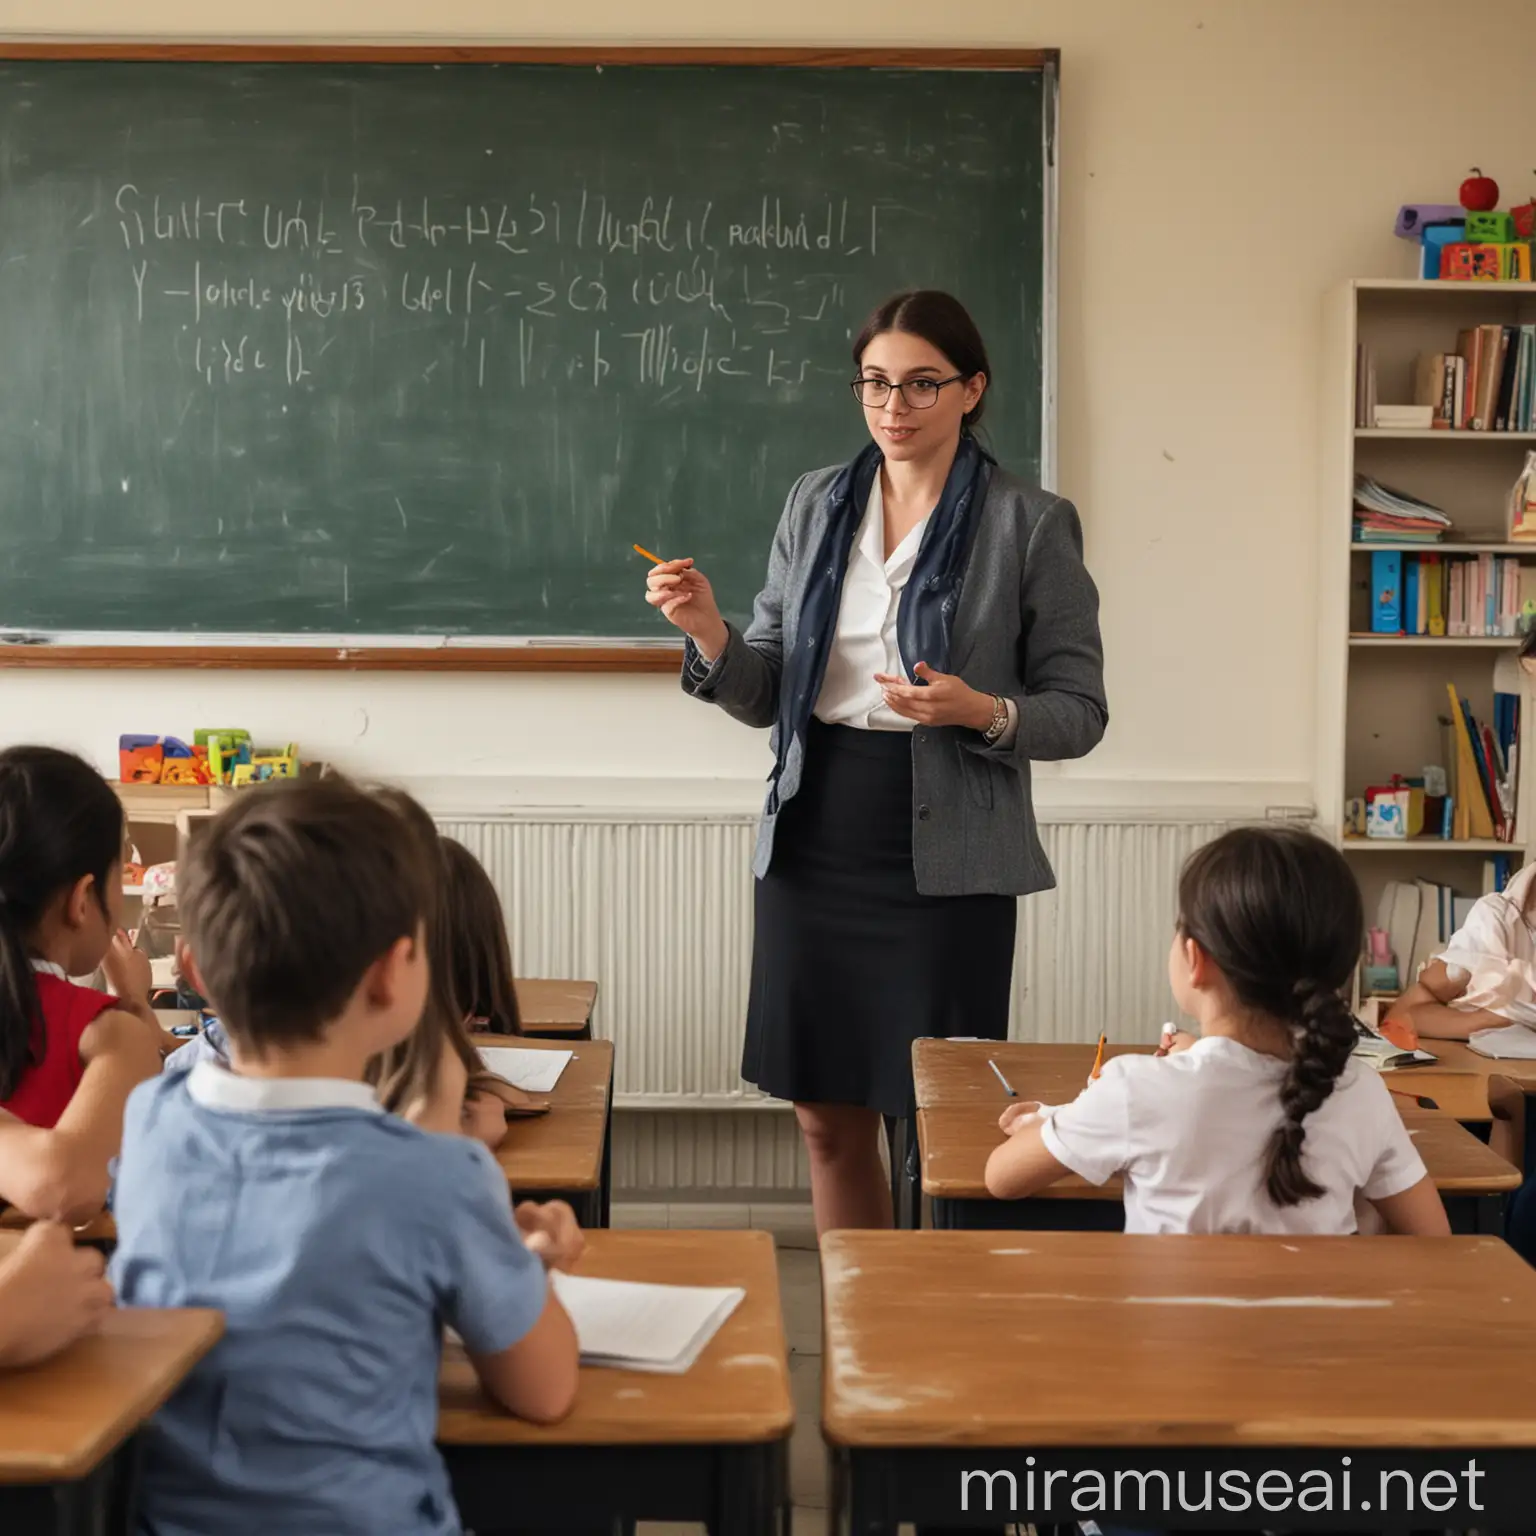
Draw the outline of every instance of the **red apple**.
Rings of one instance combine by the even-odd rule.
[[[1497,209],[1500,194],[1498,184],[1490,177],[1484,176],[1478,168],[1474,167],[1469,177],[1461,184],[1459,198],[1461,205],[1470,212],[1487,212]]]

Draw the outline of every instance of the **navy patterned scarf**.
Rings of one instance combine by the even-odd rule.
[[[962,436],[941,497],[928,520],[914,566],[898,605],[897,636],[902,664],[910,680],[919,660],[941,673],[948,670],[951,633],[962,590],[974,519],[985,497],[994,461],[968,432]],[[829,517],[802,602],[796,648],[783,658],[773,802],[777,807],[777,785],[792,741],[806,732],[818,699],[834,637],[847,565],[884,455],[873,441],[838,475],[829,492]]]

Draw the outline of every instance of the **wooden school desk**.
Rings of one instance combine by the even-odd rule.
[[[959,1490],[966,1472],[1012,1473],[1019,1502],[1010,1508],[1006,1474],[994,1478],[991,1522],[1107,1518],[1110,1512],[1071,1506],[1071,1478],[1043,1498],[1047,1470],[1098,1469],[1115,1492],[1115,1471],[1159,1469],[1198,1497],[1206,1474],[1246,1470],[1251,1492],[1260,1472],[1276,1468],[1294,1479],[1319,1466],[1340,1478],[1342,1456],[1351,1457],[1353,1509],[1377,1500],[1382,1466],[1413,1467],[1416,1489],[1431,1466],[1459,1473],[1475,1458],[1486,1515],[1430,1519],[1434,1526],[1528,1527],[1536,1464],[1536,1334],[1523,1324],[1536,1308],[1536,1274],[1497,1239],[1158,1237],[1038,1232],[1011,1241],[994,1233],[836,1231],[821,1240],[824,1297],[823,1430],[834,1457],[833,1497],[855,1533],[899,1523],[986,1523],[986,1482],[971,1478],[969,1516],[960,1516]],[[1134,1502],[1121,1523],[1178,1527],[1180,1519],[1154,1503],[1136,1519]],[[1257,1504],[1223,1528],[1286,1527],[1284,1513],[1260,1514]],[[1381,1526],[1410,1528],[1399,1502]],[[1135,1501],[1135,1478],[1121,1487]]]
[[[1123,1228],[1122,1182],[1117,1178],[1097,1187],[1073,1174],[1024,1200],[994,1200],[985,1187],[985,1165],[992,1151],[1006,1139],[989,1110],[943,1106],[919,1111],[918,1125],[923,1191],[930,1198],[934,1228],[948,1229],[1119,1231]],[[1503,1231],[1503,1202],[1521,1183],[1520,1171],[1447,1114],[1405,1107],[1402,1111],[1413,1141],[1445,1203],[1455,1231],[1499,1236]]]
[[[787,1446],[794,1419],[773,1240],[766,1232],[730,1231],[685,1232],[623,1231],[593,1233],[575,1273],[662,1283],[742,1286],[746,1296],[687,1374],[667,1375],[582,1367],[578,1401],[571,1416],[556,1426],[536,1427],[510,1417],[482,1394],[460,1347],[445,1349],[438,1434],[466,1529],[608,1527],[621,1520],[706,1522],[713,1536],[766,1536],[777,1528],[787,1495]]]
[[[597,983],[589,981],[518,978],[514,983],[523,1033],[535,1038],[590,1039],[593,1014],[598,993]]]
[[[611,1127],[614,1048],[611,1041],[577,1040],[566,1046],[556,1041],[478,1034],[472,1038],[477,1046],[536,1050],[570,1049],[573,1053],[550,1097],[552,1106],[547,1114],[507,1121],[507,1134],[496,1154],[516,1198],[562,1198],[571,1202],[583,1227],[607,1227],[611,1197]]]
[[[0,1528],[9,1536],[88,1536],[92,1533],[130,1530],[136,1432],[216,1343],[223,1331],[223,1314],[210,1310],[123,1309],[110,1312],[97,1332],[39,1366],[0,1374]],[[0,1255],[18,1239],[0,1233]]]
[[[940,1106],[962,1108],[996,1104],[993,1123],[1007,1103],[1012,1102],[988,1063],[993,1060],[1019,1099],[1035,1098],[1043,1102],[1066,1102],[1084,1087],[1096,1054],[1097,1045],[1027,1042],[973,1042],[925,1037],[914,1042],[912,1051],[915,1097],[918,1114],[914,1127],[907,1130],[907,1178],[896,1202],[897,1226],[914,1229],[921,1225],[921,1199],[926,1175],[921,1147],[922,1112]],[[1106,1045],[1105,1058],[1130,1053],[1150,1053],[1154,1046]],[[1109,1217],[1084,1211],[1073,1225],[1096,1226]],[[893,1170],[898,1151],[893,1147]]]

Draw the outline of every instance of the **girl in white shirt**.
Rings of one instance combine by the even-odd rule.
[[[1001,1121],[1010,1138],[988,1159],[987,1186],[997,1198],[1026,1197],[1072,1171],[1096,1185],[1122,1174],[1128,1233],[1355,1233],[1357,1195],[1372,1204],[1390,1232],[1446,1236],[1450,1228],[1443,1206],[1380,1076],[1351,1059],[1356,1025],[1340,994],[1357,960],[1364,921],[1358,889],[1338,850],[1310,834],[1289,828],[1245,828],[1230,832],[1193,854],[1180,877],[1178,921],[1169,961],[1170,981],[1180,1008],[1199,1022],[1200,1039],[1164,1056],[1113,1057],[1074,1103],[1059,1107],[1012,1105]]]

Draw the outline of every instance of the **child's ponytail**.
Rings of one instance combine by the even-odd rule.
[[[102,777],[79,757],[52,748],[22,746],[0,751],[0,1101],[13,1096],[27,1068],[42,1060],[46,1045],[28,941],[56,897],[88,875],[94,878],[96,899],[104,914],[108,911],[106,883],[123,850],[124,821],[120,801]]]
[[[1291,1206],[1322,1195],[1325,1191],[1306,1174],[1301,1161],[1306,1118],[1328,1099],[1354,1048],[1356,1033],[1354,1021],[1337,989],[1305,979],[1294,984],[1296,1016],[1289,1022],[1294,1050],[1280,1092],[1284,1120],[1276,1132],[1269,1151],[1265,1188],[1276,1205]]]
[[[1357,1031],[1340,993],[1357,963],[1365,920],[1359,890],[1339,850],[1312,834],[1290,826],[1237,828],[1198,850],[1186,863],[1179,885],[1180,931],[1197,942],[1222,970],[1240,1005],[1288,1027],[1293,1050],[1280,1091],[1283,1119],[1270,1145],[1265,1189],[1277,1206],[1295,1205],[1324,1192],[1305,1172],[1302,1161],[1306,1119],[1326,1101],[1349,1060]]]

